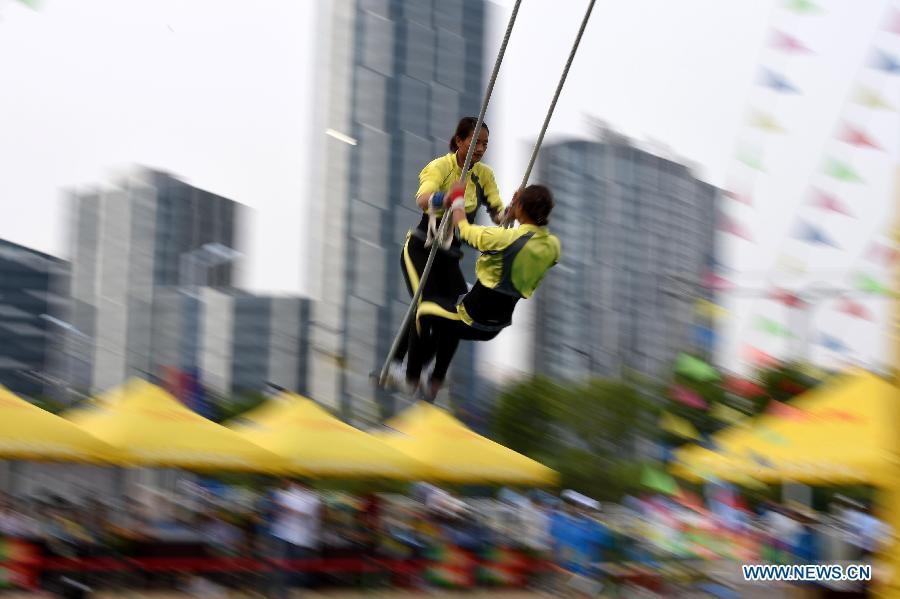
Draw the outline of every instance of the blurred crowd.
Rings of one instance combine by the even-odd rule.
[[[131,573],[117,580],[121,585],[180,586],[206,596],[222,585],[263,587],[282,597],[288,587],[354,586],[461,587],[493,585],[553,588],[564,584],[570,592],[594,596],[605,584],[640,584],[661,593],[669,585],[707,580],[708,563],[827,563],[869,560],[890,537],[890,529],[871,513],[871,506],[838,496],[824,513],[798,505],[765,501],[753,506],[727,489],[710,494],[705,500],[695,494],[629,496],[620,504],[601,504],[569,490],[557,496],[540,491],[525,493],[503,490],[496,497],[464,498],[425,483],[414,486],[409,494],[356,494],[316,490],[298,482],[286,480],[275,488],[258,492],[206,493],[189,497],[159,494],[119,501],[90,497],[74,502],[53,495],[36,498],[0,496],[0,529],[6,562],[34,563],[31,585],[51,589],[63,578],[49,564],[54,559],[161,559],[170,561],[156,573]],[[178,560],[222,559],[254,560],[279,566],[261,571],[244,566],[225,569],[213,582],[200,569],[180,568]],[[100,568],[65,574],[87,586],[117,582]],[[358,569],[353,564],[382,565]]]

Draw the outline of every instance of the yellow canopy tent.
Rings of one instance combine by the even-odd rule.
[[[729,429],[712,437],[716,451],[694,446],[677,451],[674,473],[691,478],[702,478],[706,473],[728,481],[749,476],[771,482],[785,480],[809,484],[868,484],[883,486],[891,480],[898,463],[893,451],[895,428],[894,418],[900,398],[897,388],[871,373],[857,371],[836,377],[774,413],[763,415]]]
[[[422,465],[412,458],[368,434],[340,421],[311,400],[292,393],[282,394],[229,423],[229,427],[246,439],[285,458],[290,472],[317,477],[367,478],[372,477],[412,480],[422,477]]]
[[[425,465],[425,479],[456,483],[497,483],[531,485],[551,485],[556,483],[557,473],[537,462],[473,432],[446,411],[432,405],[420,402],[387,423],[393,431],[376,435],[391,446],[413,457]]]
[[[284,466],[281,458],[243,438],[239,435],[191,411],[163,389],[139,379],[132,379],[122,388],[113,393],[118,396],[112,401],[101,401],[78,411],[74,416],[78,426],[116,448],[119,452],[122,464],[158,467],[172,467],[193,470],[234,470],[268,472],[281,472]]]
[[[52,414],[18,397],[4,387],[0,385],[0,456],[4,459],[59,461],[70,461],[94,463],[116,460],[116,451],[105,443],[62,418]]]

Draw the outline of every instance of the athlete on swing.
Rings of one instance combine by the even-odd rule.
[[[448,204],[444,201],[451,188],[459,182],[463,166],[473,139],[477,118],[464,116],[459,122],[449,144],[450,152],[431,161],[420,173],[416,202],[423,213],[418,226],[408,233],[401,252],[401,270],[411,297],[416,291],[429,254],[431,243],[442,244],[436,255],[421,298],[457,298],[466,293],[468,288],[460,266],[462,252],[460,240],[455,234],[448,240],[436,240],[438,224]],[[464,215],[469,224],[474,222],[478,207],[484,206],[494,222],[498,224],[505,213],[492,168],[480,162],[488,146],[489,130],[487,124],[482,123],[464,190]],[[390,372],[390,382],[396,385],[404,380],[402,364],[407,351],[408,331],[403,334],[403,342],[396,352]]]
[[[451,210],[452,223],[458,230],[460,239],[482,252],[476,264],[477,283],[464,296],[435,298],[421,302],[417,310],[415,327],[410,330],[406,377],[408,386],[412,391],[418,387],[423,365],[433,357],[436,363],[426,389],[421,391],[432,402],[441,386],[460,340],[490,340],[511,323],[515,306],[520,299],[531,297],[550,268],[559,262],[561,249],[559,239],[551,234],[547,227],[554,204],[550,190],[542,185],[531,185],[516,193],[510,207],[510,216],[520,223],[518,227],[510,229],[497,226],[489,227],[473,224],[467,219],[466,202],[462,185],[454,185],[444,200]]]

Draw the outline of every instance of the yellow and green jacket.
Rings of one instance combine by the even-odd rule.
[[[559,262],[561,254],[560,240],[550,233],[546,226],[524,225],[512,229],[475,225],[463,220],[459,225],[460,238],[482,252],[476,264],[477,282],[456,309],[464,322],[477,328],[502,328],[510,324],[514,306],[520,298],[530,298],[550,268]]]

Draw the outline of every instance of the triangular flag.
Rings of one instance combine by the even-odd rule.
[[[692,408],[703,410],[708,409],[708,404],[699,394],[692,390],[679,385],[674,385],[672,388],[672,399]]]
[[[731,290],[735,285],[725,278],[710,271],[705,274],[703,278],[703,285],[709,289],[719,291]]]
[[[751,398],[762,396],[767,394],[766,389],[754,382],[747,379],[732,377],[727,380],[724,388],[729,392],[742,397]]]
[[[900,9],[895,9],[892,14],[889,18],[887,24],[883,30],[892,33],[896,35],[900,35]]]
[[[853,214],[833,196],[820,190],[814,188],[812,197],[810,203],[815,206],[822,209],[846,216],[853,217]]]
[[[731,424],[735,424],[747,417],[744,413],[734,408],[722,403],[716,403],[711,409],[709,413],[711,417],[721,422]]]
[[[748,148],[742,148],[737,153],[737,159],[747,166],[755,170],[764,171],[762,160],[759,150],[752,150]]]
[[[783,76],[768,69],[763,68],[760,83],[763,85],[781,93],[799,93],[799,90],[793,85]]]
[[[869,108],[876,109],[881,109],[891,111],[896,111],[896,108],[894,107],[885,100],[881,94],[868,88],[860,88],[855,97],[856,102]]]
[[[761,130],[773,133],[781,133],[785,131],[770,114],[756,111],[750,116],[750,122],[752,126]]]
[[[849,182],[862,182],[862,179],[856,171],[852,169],[852,167],[846,163],[835,159],[828,159],[825,165],[824,172],[829,176],[842,181]]]
[[[711,351],[715,343],[716,337],[715,329],[709,326],[697,325],[693,325],[693,335],[694,343],[696,347]]]
[[[767,367],[776,365],[778,361],[775,357],[768,353],[750,345],[745,345],[742,352],[742,356],[744,360],[759,367]]]
[[[692,423],[685,419],[674,415],[669,412],[665,412],[662,416],[659,422],[659,428],[681,438],[700,440],[700,435]]]
[[[676,495],[679,491],[678,485],[672,476],[661,470],[649,467],[644,467],[641,478],[641,484],[651,490],[668,495]]]
[[[752,242],[753,240],[749,232],[742,226],[726,215],[720,215],[719,229],[726,233],[734,235],[744,240]]]
[[[873,316],[865,306],[858,302],[857,302],[848,298],[841,302],[838,308],[839,312],[861,319],[871,321],[873,320]]]
[[[770,41],[771,47],[784,52],[807,53],[811,51],[794,37],[779,31],[773,31]]]
[[[859,290],[869,294],[891,297],[895,295],[889,286],[884,285],[868,274],[858,272],[856,280],[856,286]]]
[[[700,359],[685,353],[680,353],[677,357],[674,369],[674,373],[701,382],[718,381],[721,377],[718,371],[711,365]]]
[[[821,12],[821,10],[815,3],[810,0],[786,0],[784,5],[786,10],[799,14],[813,14]]]
[[[763,316],[757,316],[755,323],[755,328],[773,336],[786,337],[793,337],[793,336],[789,329],[773,320]]]
[[[795,238],[800,239],[808,243],[816,245],[823,245],[828,247],[839,248],[836,242],[832,240],[821,230],[807,223],[801,221],[795,233]]]
[[[798,308],[805,307],[806,303],[804,300],[794,293],[784,289],[774,288],[770,294],[770,298],[790,308]]]
[[[829,350],[838,353],[845,353],[849,349],[843,341],[835,336],[829,335],[822,333],[820,339],[820,344]]]
[[[900,74],[900,61],[895,57],[882,50],[878,49],[875,54],[870,64],[873,68],[892,74]]]
[[[900,254],[897,250],[874,241],[866,255],[868,259],[874,262],[887,267],[892,267]]]
[[[873,149],[882,150],[874,141],[859,129],[845,124],[839,138],[840,141],[859,147],[864,147]]]
[[[722,306],[712,301],[704,299],[700,299],[696,301],[695,308],[696,314],[712,320],[719,320],[727,317],[729,314],[728,310]]]
[[[724,194],[727,197],[735,201],[751,206],[753,205],[753,200],[751,194],[732,191],[725,191]]]

